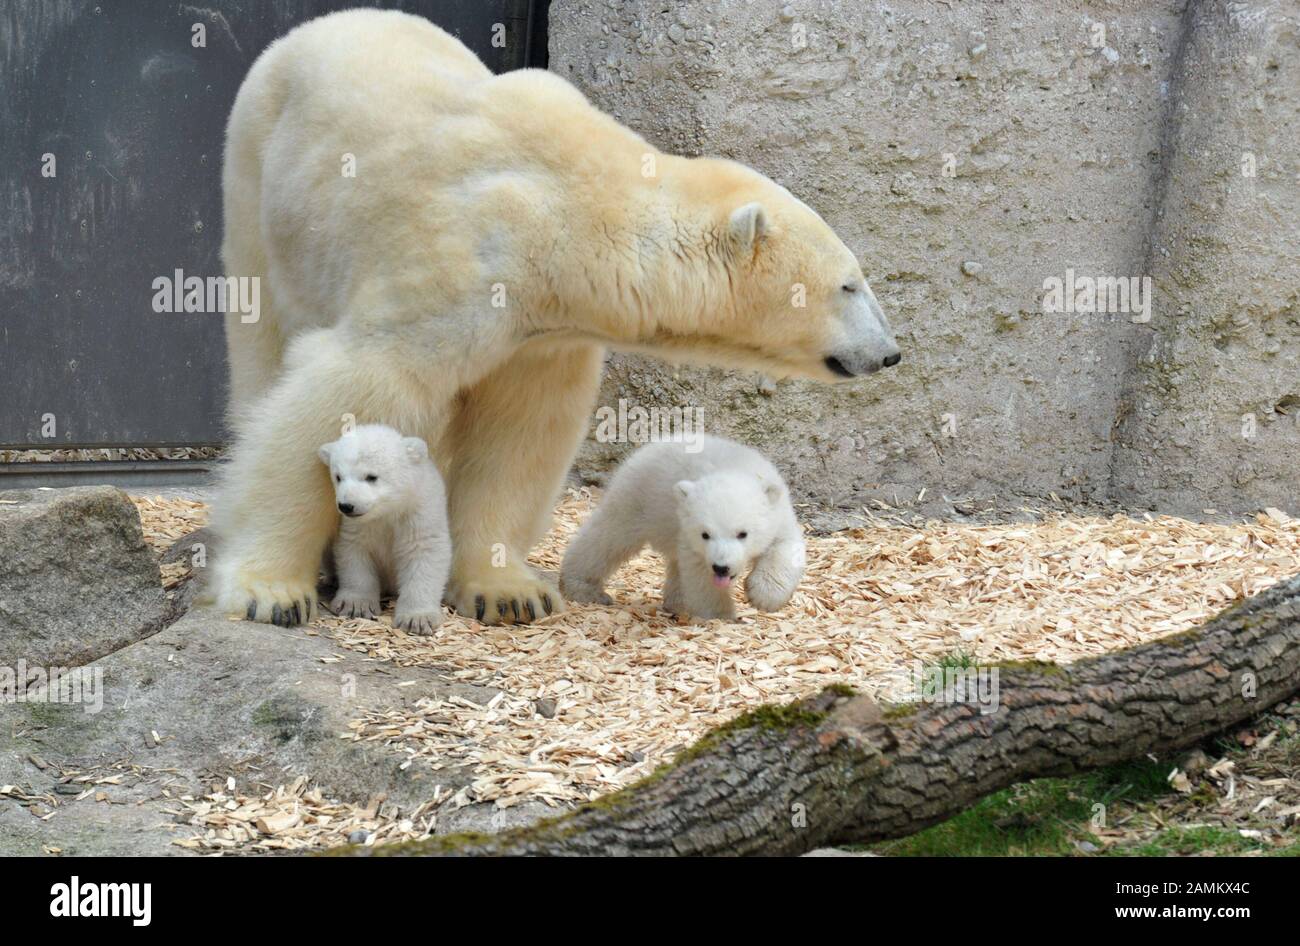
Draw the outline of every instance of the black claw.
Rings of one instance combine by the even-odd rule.
[[[530,599],[525,600],[525,609],[528,615],[530,623],[536,621],[536,615],[533,601]]]
[[[553,606],[549,594],[544,593],[542,596],[542,603],[547,615],[553,614]]]
[[[248,604],[246,615],[246,620],[255,621],[257,614],[257,604],[255,600],[250,600]]]
[[[515,622],[519,621],[521,614],[518,601],[515,599],[511,599],[510,604]]]
[[[277,604],[273,604],[271,616],[272,623],[278,626],[283,626],[283,613],[281,607]]]
[[[486,608],[485,598],[482,594],[475,597],[476,620],[482,621],[484,617]]]
[[[287,612],[286,616],[288,620],[289,626],[296,626],[301,622],[300,607],[299,602],[295,602],[290,610]]]

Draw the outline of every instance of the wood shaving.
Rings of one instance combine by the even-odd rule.
[[[133,496],[131,498],[139,513],[145,538],[159,555],[163,554],[178,540],[207,524],[209,514],[207,504],[183,498],[144,497]]]
[[[192,851],[248,853],[321,849],[353,842],[368,846],[423,837],[431,833],[437,818],[432,812],[445,802],[449,793],[436,788],[430,800],[408,816],[390,814],[379,798],[364,806],[327,800],[318,788],[309,788],[309,777],[301,776],[288,786],[265,787],[262,794],[249,794],[238,791],[228,784],[213,786],[211,792],[200,797],[186,795],[175,799],[179,807],[171,812],[179,822],[198,828],[198,833],[171,841],[174,845]]]

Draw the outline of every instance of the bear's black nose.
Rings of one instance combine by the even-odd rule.
[[[729,566],[716,564],[712,564],[712,569],[715,574],[719,576],[724,576],[728,575],[730,571]]]
[[[341,502],[339,502],[338,507],[339,511],[347,515],[351,515],[354,510],[353,504]]]
[[[897,365],[901,360],[901,352],[887,357],[883,361],[883,365],[886,367],[891,367]]]

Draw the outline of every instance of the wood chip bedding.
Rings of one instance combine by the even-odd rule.
[[[1067,662],[1190,628],[1232,602],[1300,571],[1300,520],[1270,509],[1251,521],[1228,525],[1196,523],[1173,517],[1080,517],[1052,514],[1035,523],[972,525],[936,521],[917,528],[880,520],[850,531],[808,539],[808,573],[790,605],[778,614],[758,614],[741,603],[739,624],[687,625],[658,612],[662,564],[649,552],[627,564],[609,585],[616,606],[578,606],[529,626],[485,627],[452,613],[433,637],[414,637],[391,629],[391,608],[378,622],[325,616],[316,625],[341,645],[398,666],[434,666],[462,681],[495,686],[504,692],[486,706],[466,701],[425,701],[411,710],[371,714],[354,721],[344,738],[387,744],[411,765],[469,763],[476,781],[445,804],[490,801],[503,808],[531,799],[563,806],[627,786],[719,723],[761,702],[787,702],[836,681],[895,700],[910,697],[918,663],[963,653],[983,662],[1022,659]],[[138,499],[147,534],[160,548],[202,522],[201,503]],[[569,490],[534,562],[557,571],[566,542],[594,505],[590,490]],[[384,838],[422,835],[437,819],[423,817],[378,825]],[[306,830],[301,818],[287,831]]]

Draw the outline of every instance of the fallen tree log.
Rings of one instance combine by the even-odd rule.
[[[500,835],[452,835],[372,848],[344,848],[337,853],[376,855],[719,855],[796,854],[827,845],[868,842],[907,835],[952,816],[988,794],[1029,778],[1066,775],[1155,753],[1165,755],[1225,730],[1300,691],[1300,575],[1227,610],[1196,629],[1066,666],[1015,663],[998,665],[998,711],[983,716],[973,704],[945,702],[886,705],[835,687],[797,704],[757,709],[714,731],[649,778],[556,819]]]

